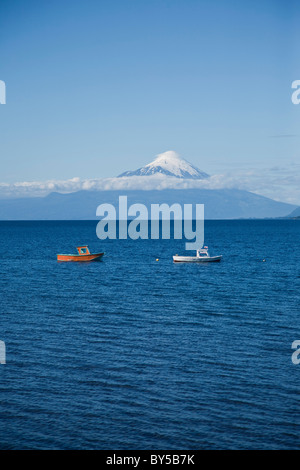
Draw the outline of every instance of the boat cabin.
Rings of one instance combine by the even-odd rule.
[[[90,253],[88,246],[81,246],[76,248],[78,252],[79,255],[89,255]]]
[[[197,252],[197,257],[209,257],[208,248],[209,247],[205,247],[201,249],[198,249]]]

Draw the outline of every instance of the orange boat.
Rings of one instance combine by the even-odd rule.
[[[87,262],[101,259],[104,254],[104,252],[102,253],[98,253],[94,254],[90,253],[88,246],[79,246],[81,247],[77,247],[78,254],[58,254],[57,257],[57,261],[68,262],[73,262],[71,261],[80,262]]]

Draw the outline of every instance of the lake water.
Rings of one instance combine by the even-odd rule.
[[[138,449],[174,450],[211,449],[299,449],[300,423],[299,413],[300,366],[292,363],[292,342],[300,339],[299,325],[300,287],[300,220],[271,221],[207,221],[205,227],[205,240],[212,254],[223,254],[223,262],[205,265],[173,264],[171,255],[184,253],[184,242],[179,240],[127,241],[97,240],[95,222],[0,222],[2,248],[0,286],[1,292],[0,339],[6,343],[6,365],[0,365],[0,449]],[[88,244],[93,252],[105,250],[104,261],[86,264],[56,263],[56,253],[73,252],[79,244]]]

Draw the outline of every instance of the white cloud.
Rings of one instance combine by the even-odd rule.
[[[117,178],[93,179],[81,179],[77,177],[67,180],[53,180],[41,182],[19,182],[10,184],[6,183],[0,183],[0,198],[15,197],[29,197],[44,196],[54,191],[64,193],[68,193],[83,190],[121,190],[123,191],[137,189],[141,190],[164,189],[189,189],[193,188],[214,189],[233,188],[247,190],[279,201],[288,202],[293,204],[300,205],[300,164],[293,164],[286,167],[280,168],[278,167],[266,168],[258,170],[251,168],[245,170],[214,175],[204,180],[183,179],[157,174],[149,176],[136,176]]]

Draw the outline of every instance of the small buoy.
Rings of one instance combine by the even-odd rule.
[[[156,260],[157,261],[159,261],[158,257]]]
[[[263,262],[266,262],[265,258],[264,260],[263,258]]]

